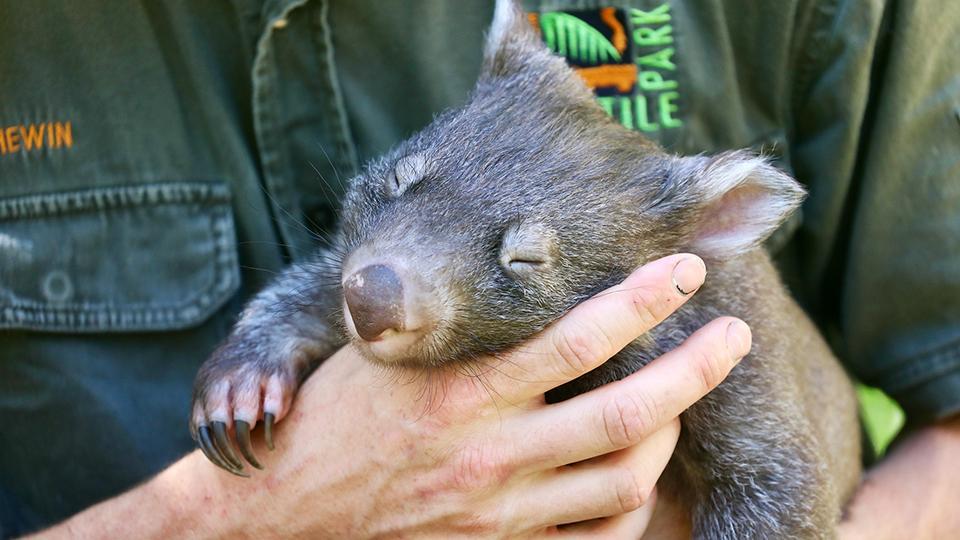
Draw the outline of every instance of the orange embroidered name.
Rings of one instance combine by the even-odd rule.
[[[73,144],[72,124],[69,120],[65,122],[47,122],[36,124],[23,124],[0,127],[0,156],[15,153],[40,150],[44,148],[54,149],[71,148]]]

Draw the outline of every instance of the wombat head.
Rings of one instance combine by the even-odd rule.
[[[798,184],[761,158],[741,151],[712,156],[679,157],[666,154],[658,146],[610,119],[575,72],[544,46],[524,15],[510,1],[499,1],[485,47],[483,73],[464,107],[442,114],[428,127],[367,167],[355,180],[344,204],[341,232],[347,255],[342,264],[346,325],[359,348],[376,362],[407,365],[439,365],[505,349],[528,338],[590,295],[618,281],[644,262],[675,252],[692,251],[709,260],[734,257],[759,245],[798,205],[804,193]]]

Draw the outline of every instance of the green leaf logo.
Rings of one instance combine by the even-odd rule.
[[[540,25],[544,40],[547,45],[553,52],[581,63],[595,64],[621,60],[621,54],[608,40],[603,34],[588,23],[572,15],[561,12],[551,12],[540,15]]]

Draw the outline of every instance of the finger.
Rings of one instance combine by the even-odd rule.
[[[695,255],[681,254],[654,261],[640,268],[620,284],[582,303],[530,341],[500,357],[502,361],[487,375],[491,386],[505,397],[514,400],[534,398],[597,367],[639,336],[655,326],[677,309],[703,282],[706,270],[703,261]]]
[[[671,457],[680,433],[679,421],[674,421],[653,433],[639,444],[588,462],[558,469],[556,474],[549,475],[545,480],[534,484],[524,496],[520,497],[516,508],[518,516],[529,516],[537,521],[530,524],[534,530],[552,525],[573,523],[617,515],[637,510],[646,504],[659,478]]]
[[[241,420],[236,420],[234,423],[239,448],[241,453],[248,462],[257,469],[263,469],[263,467],[258,461],[253,452],[250,437],[250,424]]]
[[[530,433],[537,433],[536,444],[514,444],[513,465],[522,469],[539,469],[577,462],[636,444],[674,418],[719,384],[742,357],[749,351],[751,338],[749,328],[739,319],[724,316],[711,322],[693,334],[682,344],[626,378],[568,400],[516,416],[504,424],[503,439],[509,441],[527,441]],[[579,426],[577,430],[570,430],[571,425]]]
[[[225,423],[217,421],[211,422],[214,437],[214,441],[220,452],[220,456],[228,463],[241,471],[243,467],[242,463],[237,456],[227,435]]]
[[[651,494],[647,504],[634,511],[606,518],[593,520],[560,527],[556,536],[563,538],[592,539],[601,539],[622,538],[626,539],[641,538],[646,531],[651,521],[656,505],[656,489]]]

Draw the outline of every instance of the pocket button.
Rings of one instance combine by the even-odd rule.
[[[64,302],[69,300],[73,297],[74,289],[73,284],[69,276],[64,272],[60,270],[55,270],[46,274],[42,280],[42,291],[46,299],[51,302]]]

